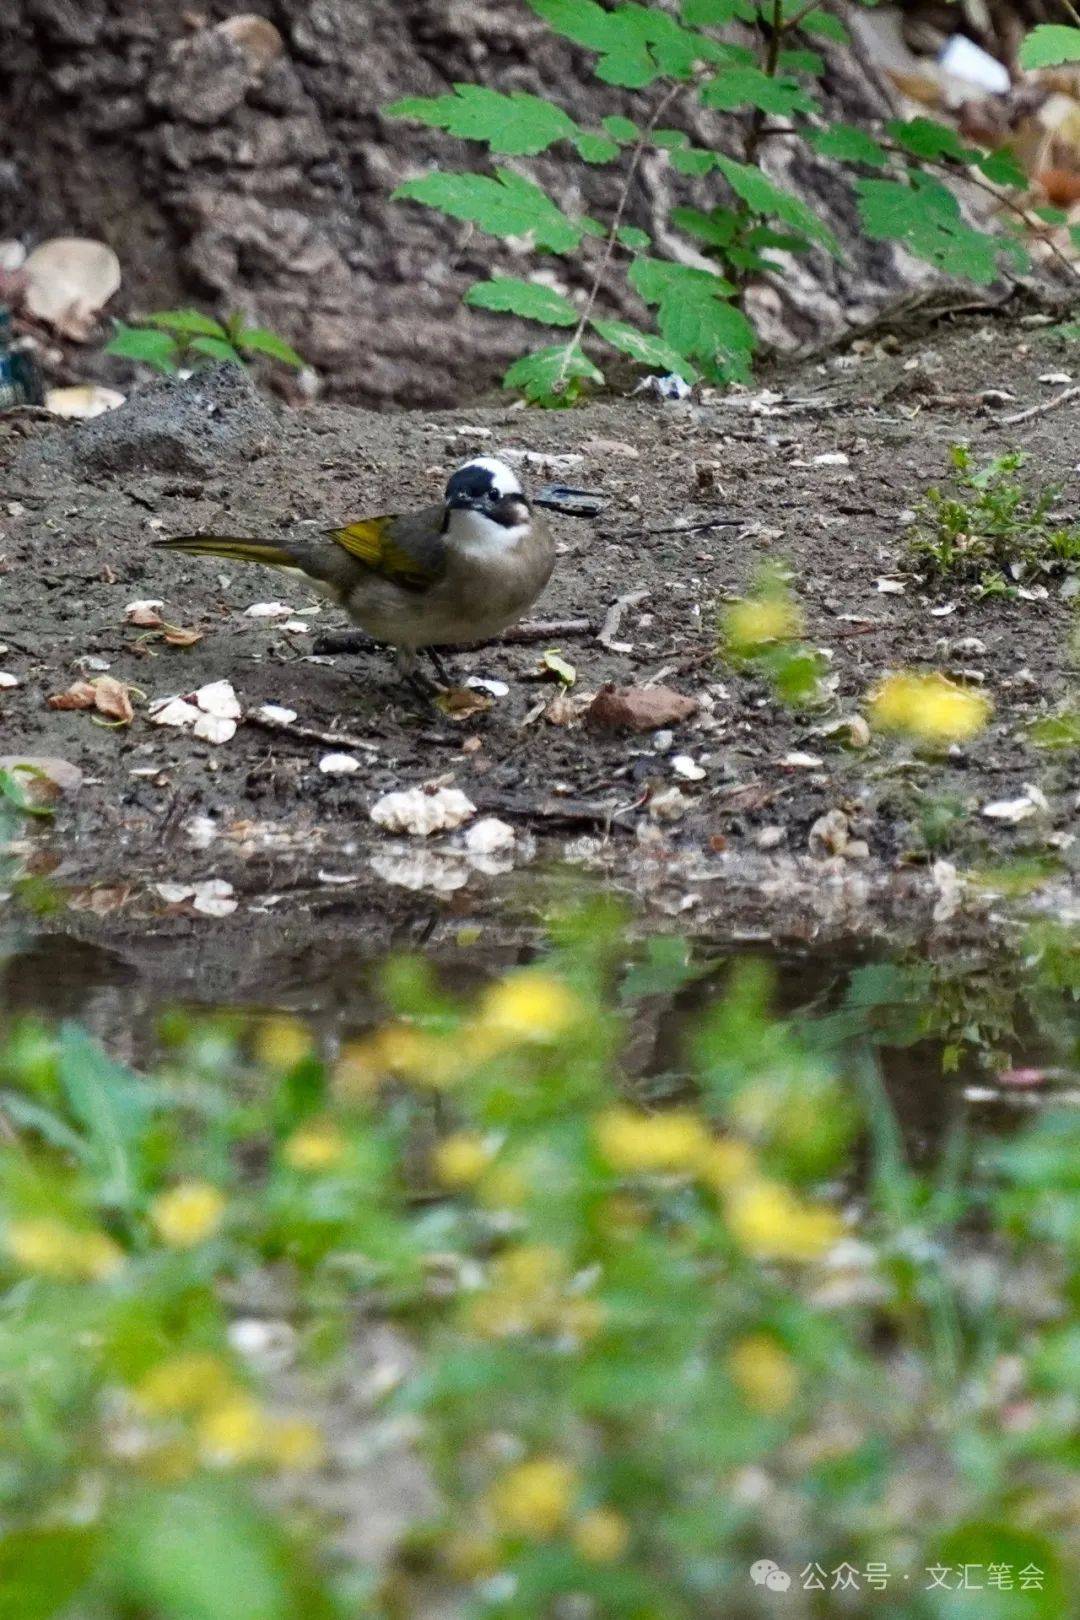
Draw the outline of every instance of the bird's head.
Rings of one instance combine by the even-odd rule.
[[[462,465],[451,476],[446,486],[445,499],[448,529],[478,538],[485,537],[493,544],[512,542],[529,526],[531,515],[530,504],[515,473],[504,463],[494,458],[479,456]]]

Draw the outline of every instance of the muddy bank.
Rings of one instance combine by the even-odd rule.
[[[963,868],[989,868],[1020,853],[1053,854],[1056,905],[1072,894],[1069,837],[1080,773],[1072,754],[1034,751],[1026,728],[1068,694],[1071,606],[1054,583],[1033,601],[920,584],[907,551],[906,515],[945,470],[949,445],[966,440],[979,456],[1026,449],[1031,476],[1060,482],[1068,510],[1080,453],[1080,425],[1071,406],[1009,427],[1001,415],[1049,398],[1070,351],[1042,329],[963,322],[941,326],[905,351],[843,357],[784,376],[770,392],[673,407],[630,401],[547,415],[508,408],[388,416],[329,406],[283,413],[228,371],[189,385],[164,384],[87,426],[9,417],[0,426],[0,667],[19,681],[0,695],[4,753],[61,758],[84,774],[34,840],[76,932],[265,934],[281,916],[334,918],[382,948],[417,910],[489,919],[519,906],[521,876],[564,864],[701,934],[744,931],[831,938],[950,914],[929,870],[938,855]],[[561,558],[539,614],[600,624],[616,599],[641,592],[612,635],[551,638],[578,673],[568,702],[545,708],[558,689],[536,675],[543,642],[462,652],[454,672],[506,684],[487,711],[460,720],[416,710],[381,650],[355,657],[314,655],[317,637],[344,624],[285,575],[152,551],[155,536],[196,529],[275,534],[302,520],[329,523],[430,501],[452,467],[477,449],[515,454],[529,482],[560,478],[600,490],[606,506],[594,521],[555,517]],[[734,673],[713,658],[719,605],[772,561],[790,563],[812,644],[825,650],[835,688],[830,709],[808,719],[779,706],[756,676]],[[944,760],[916,761],[892,744],[845,751],[829,720],[852,713],[885,670],[915,665],[952,670],[980,683],[996,707],[988,730]],[[369,821],[370,804],[388,789],[449,782],[516,832],[512,850],[478,858],[463,850],[461,832],[424,841],[392,838]],[[148,701],[228,679],[248,715],[267,702],[296,711],[297,736],[245,722],[220,746],[148,722]],[[596,731],[580,721],[588,696],[605,684],[661,683],[697,701],[692,717],[650,734]],[[48,706],[49,695],[104,672],[136,688],[134,722],[113,728]],[[237,908],[218,922],[154,886],[230,882]],[[1017,826],[985,819],[982,808],[1037,783],[1048,807]],[[811,851],[813,823],[834,809],[846,816],[857,859]],[[129,603],[160,599],[164,621],[202,635],[188,647],[125,621]],[[943,800],[953,806],[945,842],[927,838],[924,810]],[[361,767],[346,777],[318,769],[339,738]],[[251,606],[281,601],[289,617],[250,617]]]

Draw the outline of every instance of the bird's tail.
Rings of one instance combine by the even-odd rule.
[[[159,548],[197,555],[210,555],[232,560],[247,561],[275,567],[296,569],[298,565],[294,556],[282,545],[256,539],[220,536],[207,534],[198,534],[155,540],[154,545]]]

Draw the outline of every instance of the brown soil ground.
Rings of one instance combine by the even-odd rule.
[[[947,795],[964,811],[946,856],[966,868],[1068,842],[1080,767],[1071,754],[1041,755],[1026,742],[1026,726],[1067,695],[1072,606],[1052,583],[1047,600],[977,599],[968,589],[925,589],[911,571],[902,516],[945,471],[949,445],[966,440],[981,457],[1020,447],[1030,452],[1029,476],[1062,485],[1061,510],[1070,510],[1080,439],[1075,406],[1008,427],[1001,417],[1058,391],[1039,378],[1070,367],[1065,341],[1038,328],[963,320],[941,325],[899,351],[839,357],[769,380],[781,397],[765,415],[737,395],[678,407],[630,400],[546,415],[497,405],[438,414],[377,415],[342,407],[280,413],[228,369],[193,384],[162,383],[86,426],[8,416],[0,427],[0,666],[20,682],[0,693],[1,754],[62,757],[86,774],[34,841],[66,908],[62,929],[118,939],[215,937],[219,991],[256,995],[271,956],[362,936],[371,951],[470,915],[496,919],[521,904],[523,874],[543,874],[539,899],[594,874],[696,930],[817,936],[925,920],[934,899],[918,805]],[[575,699],[602,686],[661,680],[704,705],[661,753],[651,738],[552,724],[535,708],[556,689],[533,678],[543,645],[494,646],[458,655],[455,671],[507,681],[510,694],[464,722],[416,710],[384,652],[311,659],[316,636],[345,626],[329,609],[310,617],[307,636],[244,614],[250,604],[282,599],[301,611],[313,601],[288,575],[152,551],[154,536],[196,529],[275,533],[304,518],[324,524],[432,500],[452,467],[478,449],[530,451],[529,480],[565,479],[602,492],[607,505],[596,520],[554,517],[562,556],[538,614],[600,621],[615,598],[640,588],[649,594],[626,612],[611,651],[591,634],[551,639],[577,668]],[[721,599],[744,591],[766,561],[790,563],[813,644],[829,650],[837,686],[833,708],[809,719],[778,707],[758,678],[729,670],[713,657]],[[884,671],[910,665],[979,672],[996,708],[990,729],[948,760],[904,764],[894,744],[846,752],[818,727],[854,710]],[[298,726],[365,741],[360,773],[327,777],[317,767],[330,745],[245,724],[221,747],[149,723],[139,697],[131,726],[107,730],[84,712],[54,712],[46,699],[101,667],[153,699],[228,678],[248,712],[269,701],[298,711]],[[420,842],[390,838],[368,819],[370,804],[387,789],[449,781],[519,832],[509,876],[476,869],[456,834]],[[161,899],[150,885],[213,878],[234,883],[240,908],[219,924]],[[870,854],[857,860],[811,858],[810,827],[831,809],[842,809]],[[196,646],[179,649],[124,623],[127,603],[161,597],[166,620],[205,632]],[[981,817],[986,802],[1012,798],[1040,783],[1051,811],[1012,828]],[[677,781],[688,802],[679,820],[657,819],[652,801]],[[706,772],[700,780],[679,781],[671,761],[688,753]],[[985,389],[1008,390],[1016,404],[982,403]],[[880,576],[904,579],[904,594],[879,593]],[[1052,895],[1069,890],[1067,847]]]

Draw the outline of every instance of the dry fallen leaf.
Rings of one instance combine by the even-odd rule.
[[[545,707],[543,713],[545,721],[549,724],[564,727],[573,724],[578,717],[578,710],[573,700],[566,694],[565,690],[560,690]]]
[[[157,610],[158,604],[153,604],[149,602],[132,603],[125,612],[125,622],[136,627],[148,629],[156,629],[162,627],[164,622]]]
[[[477,689],[465,687],[452,687],[441,693],[435,699],[435,706],[449,718],[455,721],[463,721],[491,709],[493,705],[493,699]]]
[[[167,644],[180,647],[189,647],[204,639],[204,633],[193,629],[165,624],[163,628],[163,638]]]
[[[50,696],[47,700],[47,706],[52,709],[64,711],[94,708],[96,703],[96,693],[92,682],[77,681],[65,691]]]
[[[586,724],[600,729],[648,731],[676,725],[692,716],[698,709],[697,700],[663,686],[617,688],[609,684],[601,688],[585,714]]]
[[[119,724],[129,724],[135,715],[127,687],[113,676],[101,675],[92,684],[95,695],[95,706],[98,712],[107,718]]]

